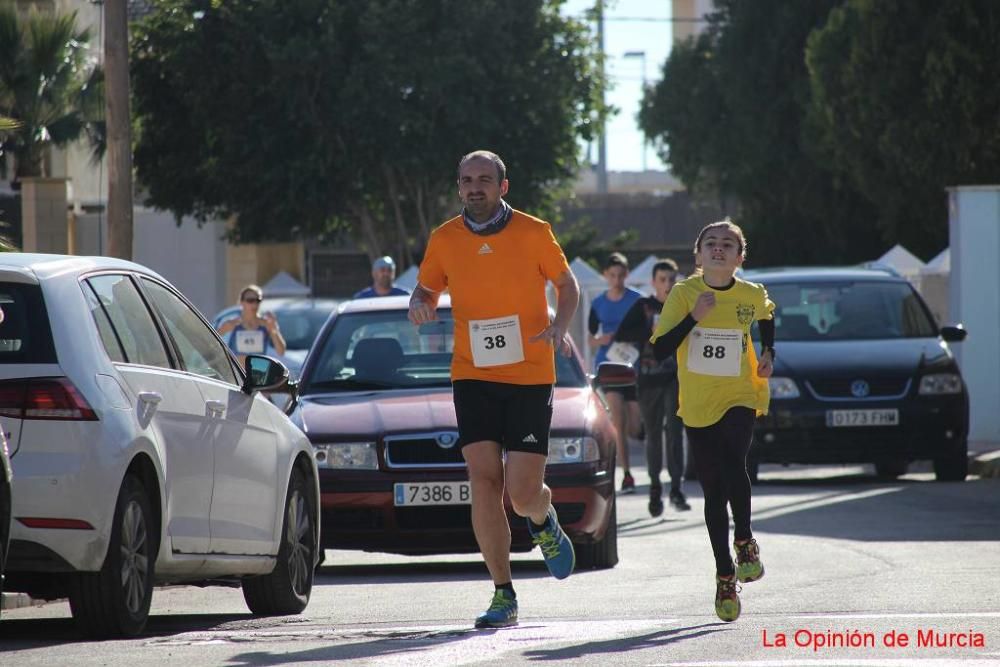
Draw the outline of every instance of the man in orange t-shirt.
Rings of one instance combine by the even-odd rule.
[[[555,378],[554,347],[569,355],[567,329],[579,302],[579,287],[548,223],[511,208],[503,199],[509,189],[505,165],[494,152],[476,151],[461,158],[458,170],[458,190],[464,206],[462,213],[432,231],[410,303],[409,319],[416,325],[435,319],[439,293],[449,289],[455,327],[452,378],[459,439],[471,483],[473,528],[496,589],[488,610],[476,618],[476,627],[501,627],[517,623],[517,605],[510,568],[510,530],[503,504],[504,484],[515,512],[527,518],[532,540],[540,546],[550,572],[560,580],[571,575],[576,562],[572,544],[560,527],[544,477]],[[559,294],[555,317],[550,322],[545,290],[550,280]]]

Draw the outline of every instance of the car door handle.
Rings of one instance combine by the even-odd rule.
[[[222,416],[225,412],[226,408],[226,404],[218,400],[207,400],[205,404],[206,406],[206,410],[209,416]]]
[[[158,405],[162,400],[162,395],[157,392],[151,392],[146,391],[137,393],[139,401],[152,405]]]

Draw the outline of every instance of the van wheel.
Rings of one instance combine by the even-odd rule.
[[[875,470],[878,477],[884,479],[894,479],[905,474],[908,468],[908,462],[903,459],[889,459],[891,460],[880,461],[875,463]]]
[[[617,498],[613,493],[612,498],[612,505],[608,525],[603,538],[596,542],[588,544],[573,544],[576,556],[576,569],[582,570],[591,569],[606,569],[614,567],[618,563],[617,534]]]
[[[76,574],[70,586],[69,599],[72,615],[85,634],[94,637],[132,637],[142,632],[147,622],[152,596],[156,550],[156,537],[152,532],[153,523],[151,507],[145,488],[137,477],[129,475],[124,480],[118,496],[107,554],[102,569],[97,573],[86,572]]]
[[[935,475],[937,481],[964,481],[968,473],[968,446],[967,441],[961,444],[957,451],[951,455],[934,459],[933,464]]]
[[[245,578],[242,583],[244,597],[250,611],[257,615],[278,615],[297,614],[305,609],[310,599],[317,545],[317,514],[305,476],[297,467],[292,474],[286,499],[281,543],[275,568],[270,574]]]

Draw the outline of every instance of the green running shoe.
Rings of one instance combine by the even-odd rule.
[[[758,545],[754,538],[742,544],[733,543],[736,551],[736,572],[738,580],[743,583],[752,582],[761,579],[764,575],[765,571],[760,558]]]
[[[741,605],[738,593],[738,588],[735,576],[723,577],[717,575],[717,589],[715,599],[715,610],[718,617],[722,620],[728,622],[734,621],[740,616],[741,610]]]
[[[528,529],[533,543],[540,547],[551,575],[558,579],[568,578],[575,568],[575,552],[572,543],[566,535],[559,524],[557,515],[554,507],[550,505],[544,527],[540,531],[536,532],[531,520],[527,518]]]
[[[506,590],[498,589],[494,594],[489,608],[477,617],[475,623],[475,628],[479,629],[488,628],[498,628],[512,626],[518,624],[518,606],[516,598]]]

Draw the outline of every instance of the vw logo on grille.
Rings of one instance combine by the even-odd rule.
[[[443,449],[450,449],[457,443],[457,437],[452,433],[441,433],[436,436],[436,441],[438,446]]]
[[[854,397],[861,398],[868,396],[870,392],[870,386],[865,380],[856,380],[851,383],[850,388],[851,393]]]

